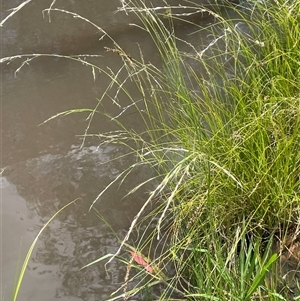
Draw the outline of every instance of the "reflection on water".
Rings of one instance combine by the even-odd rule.
[[[105,270],[103,263],[78,271],[86,264],[106,254],[116,252],[118,245],[118,239],[123,237],[146,195],[142,192],[124,199],[123,197],[137,181],[147,177],[147,170],[135,170],[120,188],[116,184],[104,194],[95,207],[112,227],[115,233],[89,207],[98,194],[122,171],[132,163],[132,157],[120,157],[126,150],[114,145],[99,146],[98,139],[88,139],[84,147],[80,149],[83,134],[87,124],[88,113],[70,115],[39,126],[46,119],[60,112],[75,108],[94,108],[109,83],[109,79],[102,73],[97,73],[95,79],[90,69],[74,61],[58,58],[38,58],[15,73],[23,61],[15,60],[8,65],[2,63],[1,119],[1,166],[4,170],[1,176],[2,236],[3,301],[10,298],[19,258],[21,262],[36,234],[55,212],[76,198],[76,203],[60,213],[41,235],[27,269],[19,300],[41,301],[48,300],[92,301],[105,299],[123,282],[125,275],[124,266],[114,260]],[[42,10],[48,8],[52,1],[45,0],[31,2],[6,22],[2,29],[2,57],[25,53],[96,54],[100,56],[88,60],[107,71],[107,65],[114,70],[120,69],[121,61],[114,53],[105,52],[103,46],[113,47],[108,38],[98,41],[102,34],[89,24],[60,12],[52,12],[50,24],[47,16],[43,17]],[[129,16],[113,13],[120,3],[116,1],[57,1],[57,7],[79,13],[105,29],[132,57],[139,54],[139,44],[143,49],[145,60],[158,61],[158,54],[148,36],[137,28],[127,25],[132,21]],[[204,31],[188,35],[197,29],[190,25],[181,27],[178,34],[203,48],[209,38]],[[95,133],[110,131],[115,129],[109,118],[99,114],[90,125],[90,132]],[[138,130],[142,127],[134,111],[130,110],[122,115],[123,122]],[[123,110],[112,104],[108,97],[103,99],[102,111],[115,116]],[[2,19],[8,15],[7,9],[13,8],[23,1],[3,1]],[[214,19],[202,20],[200,15],[198,22],[203,22],[203,27]],[[128,99],[120,97],[123,106],[128,105]],[[129,91],[135,96],[136,88],[128,86]],[[112,95],[117,88],[112,88]]]
[[[23,257],[34,237],[37,232],[57,210],[75,198],[80,199],[58,215],[43,232],[28,267],[21,293],[29,296],[26,300],[49,300],[44,298],[45,294],[51,299],[66,296],[76,296],[84,300],[101,300],[108,297],[122,281],[125,274],[124,267],[115,261],[107,267],[107,272],[101,263],[80,271],[79,269],[97,258],[116,251],[119,243],[118,238],[125,237],[124,229],[128,228],[133,212],[126,212],[127,200],[121,201],[121,192],[108,193],[104,199],[99,201],[96,207],[114,229],[115,233],[98,217],[93,210],[89,212],[90,203],[104,187],[111,182],[127,163],[121,160],[108,162],[115,156],[119,156],[122,150],[114,146],[107,146],[103,148],[87,147],[80,149],[73,147],[65,156],[48,154],[6,167],[1,178],[3,203],[3,223],[4,227],[3,244],[3,269],[9,271],[4,275],[5,293],[6,298],[10,292],[15,271],[17,267],[18,253],[20,249]],[[20,245],[20,237],[25,242]],[[38,282],[38,291],[36,286]]]

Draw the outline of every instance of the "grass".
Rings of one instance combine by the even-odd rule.
[[[158,273],[141,276],[144,281],[135,287],[135,291],[146,289],[160,281],[162,285],[157,296],[160,300],[176,298],[194,300],[293,300],[297,300],[297,290],[286,285],[279,271],[268,272],[273,268],[280,266],[280,252],[288,248],[282,242],[281,249],[274,250],[274,245],[277,240],[281,242],[289,235],[294,237],[294,243],[298,240],[299,223],[300,161],[300,92],[299,88],[300,54],[300,38],[299,1],[248,2],[247,7],[236,9],[236,19],[228,20],[217,11],[209,12],[215,16],[215,23],[210,27],[211,41],[204,49],[198,51],[195,45],[190,45],[190,52],[184,54],[177,45],[184,42],[176,36],[173,25],[174,18],[167,14],[168,22],[158,14],[162,10],[148,8],[140,1],[128,1],[126,10],[135,12],[158,48],[163,68],[159,69],[143,60],[123,59],[131,79],[135,80],[143,98],[144,111],[138,108],[145,122],[147,131],[140,133],[126,129],[126,125],[118,124],[125,130],[120,142],[124,143],[124,137],[136,144],[133,148],[141,165],[149,164],[158,183],[129,229],[131,234],[138,225],[138,219],[145,215],[146,223],[156,224],[156,228],[147,238],[142,237],[138,248],[152,256],[153,264],[163,270],[163,277]],[[146,207],[154,202],[155,197],[157,210],[146,214]],[[125,247],[129,234],[124,240],[117,254]],[[195,65],[205,70],[204,74],[198,74]],[[129,290],[127,296],[132,296]]]
[[[144,60],[142,45],[140,58],[132,58],[118,45],[109,50],[120,56],[123,62],[121,69],[115,73],[105,71],[112,81],[106,92],[114,85],[119,86],[118,91],[112,99],[118,105],[118,97],[128,97],[145,124],[145,130],[139,132],[129,129],[115,117],[110,118],[121,128],[118,132],[98,134],[103,143],[118,143],[127,145],[130,154],[135,153],[137,161],[114,181],[123,180],[132,169],[147,166],[153,171],[153,177],[135,188],[130,193],[153,181],[155,186],[134,220],[118,251],[98,260],[121,258],[127,264],[127,273],[123,284],[110,300],[127,299],[139,293],[141,299],[178,300],[299,300],[296,276],[291,284],[286,282],[288,272],[282,273],[282,255],[288,251],[289,257],[296,257],[294,247],[299,243],[300,211],[300,1],[246,1],[243,6],[230,7],[236,17],[226,18],[219,4],[214,11],[188,1],[186,6],[214,16],[214,22],[203,29],[199,24],[198,31],[210,31],[208,45],[194,45],[176,36],[175,23],[186,15],[177,12],[175,7],[146,7],[144,1],[122,1],[124,11],[137,14],[141,22],[139,26],[149,34],[156,46],[161,59],[161,67],[156,66]],[[141,101],[132,98],[126,87],[128,81],[134,82],[141,95]],[[123,254],[133,251],[152,267],[152,271],[146,270],[140,261]],[[132,233],[141,234],[135,245],[129,245]],[[127,73],[126,79],[119,79],[119,73],[125,69]],[[186,45],[190,51],[182,52],[180,45]],[[96,108],[90,111],[92,119],[105,93]],[[299,264],[293,269],[300,273]],[[55,116],[71,113],[77,110],[62,113]],[[104,194],[103,190],[93,204]],[[90,65],[94,71],[98,66]],[[121,108],[121,113],[125,112],[127,108]]]

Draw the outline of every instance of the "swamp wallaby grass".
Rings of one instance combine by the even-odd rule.
[[[136,142],[136,154],[142,165],[148,164],[161,179],[132,224],[129,232],[134,230],[147,205],[151,203],[154,197],[159,197],[158,211],[149,215],[149,220],[157,226],[148,240],[141,242],[140,248],[154,246],[165,241],[159,252],[152,254],[154,263],[162,268],[168,280],[162,278],[159,298],[163,300],[177,296],[181,299],[204,300],[288,300],[297,298],[297,273],[292,288],[284,284],[284,275],[273,271],[273,277],[269,271],[285,249],[284,241],[292,229],[295,244],[299,239],[300,145],[300,92],[299,88],[300,54],[300,24],[299,19],[300,1],[249,1],[234,8],[236,14],[234,19],[226,19],[221,12],[194,5],[213,15],[215,20],[210,29],[211,42],[205,46],[190,45],[190,53],[182,52],[177,45],[182,42],[172,28],[172,9],[166,10],[169,23],[161,18],[156,9],[144,6],[141,1],[128,1],[122,9],[136,13],[145,29],[152,38],[161,57],[162,68],[158,70],[150,63],[135,61],[133,66],[125,59],[130,78],[134,80],[141,91],[145,109],[140,111],[146,123],[147,132],[139,133],[127,130],[127,139]],[[146,275],[139,289],[148,288],[159,281],[159,274]],[[200,66],[205,72],[199,75],[194,66]],[[281,242],[281,248],[274,249],[275,240]],[[128,235],[121,246],[125,246]]]

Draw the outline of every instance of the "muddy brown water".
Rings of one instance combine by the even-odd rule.
[[[82,135],[87,125],[87,113],[75,114],[53,120],[40,126],[46,119],[60,112],[75,108],[94,108],[109,82],[107,77],[99,73],[94,81],[91,69],[77,62],[57,57],[41,57],[23,66],[19,72],[14,74],[24,60],[18,58],[9,64],[1,63],[1,223],[2,227],[1,256],[2,279],[1,300],[9,300],[12,293],[16,273],[30,245],[41,228],[55,212],[74,199],[80,199],[59,214],[41,235],[30,259],[20,293],[19,300],[38,301],[57,300],[82,301],[103,300],[119,287],[125,276],[124,267],[115,260],[105,270],[102,262],[79,272],[84,265],[106,254],[115,252],[118,247],[118,238],[123,238],[132,220],[147,195],[142,191],[124,199],[126,193],[139,180],[147,177],[147,170],[136,170],[121,187],[114,186],[97,202],[97,209],[111,226],[114,232],[93,212],[89,212],[89,207],[98,194],[121,172],[132,163],[132,158],[113,159],[118,158],[126,151],[117,145],[99,146],[99,139],[88,139],[81,149]],[[32,53],[85,54],[100,55],[88,60],[105,69],[109,67],[116,71],[122,62],[115,54],[106,52],[103,47],[113,47],[109,39],[98,40],[102,34],[86,22],[60,11],[51,13],[51,20],[41,12],[50,7],[51,1],[30,1],[2,26],[2,57]],[[154,62],[159,60],[157,51],[148,36],[136,27],[129,26],[132,17],[115,13],[120,1],[77,1],[56,1],[54,7],[75,12],[103,27],[131,55],[138,55],[140,45],[146,58]],[[98,114],[91,123],[90,132],[94,133],[110,131],[116,128],[108,118]],[[192,26],[182,25],[179,30],[179,34],[196,42],[200,49],[210,41],[205,32],[191,36]],[[134,111],[129,111],[122,117],[128,126],[138,129],[142,126]],[[120,108],[112,104],[109,99],[104,99],[100,109],[114,115],[120,114]],[[1,20],[12,11],[7,11],[23,2],[9,0],[2,3]],[[196,21],[204,27],[215,21],[211,18],[198,15]],[[128,105],[128,99],[120,97],[123,106]],[[134,87],[128,87],[134,96]]]

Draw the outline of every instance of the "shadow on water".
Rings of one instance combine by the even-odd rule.
[[[76,62],[65,59],[47,57],[32,61],[15,74],[22,62],[16,59],[8,65],[2,63],[1,144],[1,167],[2,237],[3,300],[9,300],[18,263],[22,261],[27,250],[39,230],[55,212],[69,202],[78,198],[78,202],[59,214],[42,235],[31,258],[21,290],[20,300],[41,301],[60,299],[74,301],[81,300],[88,301],[105,299],[123,282],[125,275],[124,266],[115,261],[110,264],[106,273],[103,264],[98,264],[81,271],[81,267],[99,257],[116,251],[119,243],[134,216],[143,202],[146,192],[141,192],[124,199],[123,197],[137,181],[147,177],[148,170],[135,170],[121,187],[113,186],[95,206],[113,228],[115,233],[93,212],[89,212],[89,207],[100,191],[132,163],[132,156],[121,158],[126,150],[119,146],[109,145],[98,147],[99,139],[88,139],[84,147],[80,148],[83,133],[87,125],[87,113],[70,115],[39,126],[43,121],[59,112],[75,108],[93,108],[109,83],[109,79],[99,72],[94,79],[90,69]],[[50,22],[46,15],[43,19],[42,10],[48,8],[52,1],[32,1],[5,23],[2,29],[2,57],[28,53],[95,54],[100,56],[88,59],[105,70],[108,66],[114,70],[120,69],[121,59],[114,54],[105,52],[104,46],[112,47],[111,41],[106,38],[99,41],[101,35],[93,26],[61,12],[52,12]],[[145,58],[153,62],[158,61],[158,54],[148,36],[137,28],[128,25],[131,21],[128,16],[114,13],[120,1],[90,1],[82,3],[71,1],[57,1],[57,7],[79,13],[105,29],[132,56],[139,55],[138,43],[142,47]],[[89,131],[95,133],[110,131],[115,129],[109,118],[101,114],[95,117]],[[132,110],[122,117],[129,126],[138,130],[143,126]],[[120,109],[112,104],[109,99],[104,99],[101,110],[114,116],[120,113]],[[7,10],[18,5],[22,1],[3,1],[2,20],[7,14]],[[200,45],[207,43],[207,35],[203,32],[190,38]],[[186,25],[180,29],[185,37],[193,28]],[[214,21],[198,19],[204,26]],[[137,93],[134,87],[128,87],[132,94]],[[124,97],[122,107],[129,101]]]

